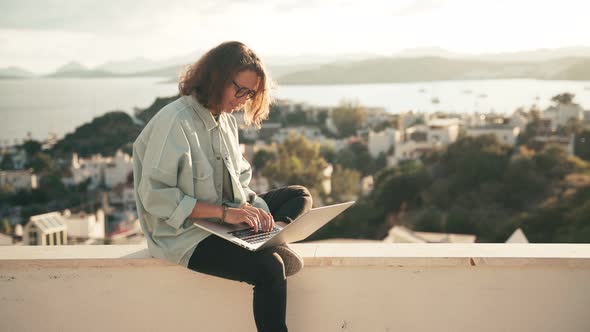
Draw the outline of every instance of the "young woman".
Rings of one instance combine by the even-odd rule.
[[[226,42],[210,50],[186,70],[179,83],[180,98],[162,108],[149,122],[133,144],[134,176],[135,193],[140,223],[147,240],[149,251],[155,257],[166,259],[195,271],[254,285],[254,317],[258,331],[286,331],[286,278],[304,267],[301,258],[286,245],[257,252],[253,252],[216,237],[190,223],[191,218],[234,224],[244,223],[261,232],[271,231],[275,223],[288,223],[311,208],[312,199],[308,190],[301,186],[289,186],[258,195],[248,187],[252,174],[251,165],[242,157],[238,139],[238,126],[232,112],[244,109],[244,123],[258,127],[268,117],[270,100],[269,89],[270,79],[261,61],[255,53],[241,42]]]

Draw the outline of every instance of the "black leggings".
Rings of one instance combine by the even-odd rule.
[[[188,263],[188,268],[195,271],[219,277],[248,283],[254,286],[253,307],[255,321],[258,331],[287,331],[286,321],[287,285],[284,265],[280,256],[271,248],[253,252],[231,243],[216,236],[209,236],[199,243]],[[275,221],[283,221],[285,216],[294,219],[310,209],[312,204],[311,194],[304,186],[287,186],[260,195],[268,205]]]

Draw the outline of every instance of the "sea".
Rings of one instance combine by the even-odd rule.
[[[590,81],[568,81],[517,79],[497,80],[480,80],[344,85],[279,85],[273,89],[272,95],[276,98],[320,106],[336,106],[347,99],[368,107],[382,107],[389,112],[396,113],[408,111],[425,112],[474,113],[492,112],[509,114],[520,107],[528,109],[534,105],[543,109],[551,105],[551,96],[566,92],[575,94],[575,102],[590,110]],[[119,110],[133,115],[136,109],[145,109],[158,97],[174,96],[178,92],[177,84],[168,82],[160,77],[142,77],[138,78],[100,78],[82,79],[62,78],[0,79],[0,146],[18,144],[28,137],[42,141],[51,135],[60,138],[96,117],[110,111]]]

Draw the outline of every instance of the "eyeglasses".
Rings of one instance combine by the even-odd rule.
[[[233,83],[237,90],[235,94],[236,99],[237,98],[241,98],[245,96],[246,96],[246,100],[248,100],[254,98],[257,92],[246,87],[243,87],[239,86],[232,78],[232,83]]]

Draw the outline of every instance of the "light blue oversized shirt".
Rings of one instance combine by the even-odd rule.
[[[134,185],[138,215],[142,230],[146,236],[149,252],[153,257],[161,258],[186,267],[191,256],[199,242],[211,234],[195,226],[187,219],[198,201],[220,205],[222,196],[224,162],[231,176],[234,198],[233,205],[238,206],[247,200],[257,207],[270,211],[265,202],[248,187],[252,174],[251,165],[243,158],[239,145],[237,120],[230,114],[224,113],[220,116],[218,124],[209,110],[203,106],[192,96],[183,96],[162,108],[149,122],[139,135],[133,145]]]

